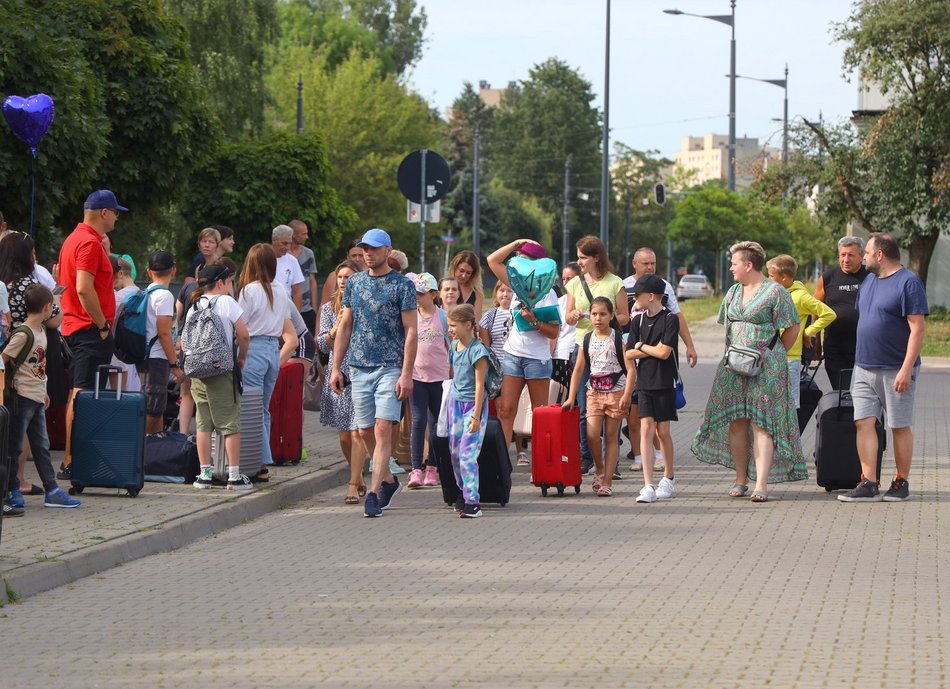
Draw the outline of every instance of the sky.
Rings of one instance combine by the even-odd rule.
[[[610,139],[640,150],[656,149],[669,158],[679,149],[682,137],[728,133],[729,91],[729,26],[703,18],[665,15],[662,10],[674,8],[697,14],[728,15],[729,0],[613,0],[611,6],[610,102]],[[442,113],[462,91],[464,82],[488,81],[494,88],[504,88],[508,82],[527,79],[529,68],[553,56],[563,60],[592,84],[596,107],[603,108],[606,0],[417,0],[428,16],[424,54],[410,76],[410,85]],[[832,24],[846,20],[851,11],[851,0],[738,0],[736,8],[736,74],[763,79],[782,79],[788,63],[789,121],[801,116],[816,120],[820,110],[826,121],[844,121],[857,106],[857,84],[842,75],[843,44],[832,41]],[[751,136],[778,148],[782,142],[783,89],[773,85],[737,79],[736,136]]]

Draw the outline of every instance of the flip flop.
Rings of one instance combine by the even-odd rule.
[[[750,497],[750,501],[754,503],[763,503],[768,501],[768,496],[766,492],[756,490],[752,492]]]
[[[744,484],[734,484],[727,494],[731,497],[738,498],[744,497],[748,490],[748,486]]]

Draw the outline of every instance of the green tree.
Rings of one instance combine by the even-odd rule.
[[[253,243],[270,241],[272,228],[293,218],[302,218],[314,229],[313,250],[323,266],[336,259],[334,251],[344,233],[352,230],[356,220],[355,213],[342,201],[329,183],[330,169],[322,137],[316,133],[299,135],[279,132],[267,134],[254,141],[229,143],[223,146],[215,158],[197,170],[183,209],[184,214],[197,228],[213,224],[225,224],[235,229],[237,241],[236,253],[242,256]],[[190,237],[183,250],[193,251]]]
[[[207,95],[213,111],[220,121],[227,137],[236,138],[260,132],[263,128],[266,91],[264,84],[265,52],[267,46],[275,41],[279,28],[276,0],[167,0],[166,4],[170,12],[180,18],[188,31],[191,58],[201,86]]]
[[[326,65],[332,69],[347,61],[354,50],[364,57],[376,57],[383,72],[402,76],[422,55],[423,35],[427,20],[424,9],[416,7],[416,0],[289,0],[279,5],[283,39],[285,43],[308,45],[318,49],[326,56]]]
[[[47,91],[57,104],[57,114],[37,160],[37,219],[40,226],[55,223],[67,229],[78,219],[82,200],[92,188],[108,186],[134,211],[121,223],[131,242],[148,238],[149,228],[136,226],[134,213],[148,213],[182,194],[193,166],[208,157],[215,146],[217,131],[190,63],[185,31],[180,22],[165,12],[161,4],[136,0],[39,1],[11,0],[2,4],[0,19],[7,33],[0,49],[0,88],[3,94]],[[30,157],[11,135],[0,138],[0,191],[11,205],[4,209],[21,228],[29,214]]]
[[[938,235],[950,226],[950,60],[950,5],[943,0],[865,0],[855,3],[851,18],[836,27],[835,38],[848,43],[843,66],[878,85],[891,101],[891,108],[876,121],[861,124],[856,132],[843,136],[813,123],[808,124],[836,174],[832,189],[853,219],[869,231],[887,231],[895,233],[909,253],[908,267],[926,281],[932,255]]]
[[[296,118],[296,80],[302,74],[308,93],[315,94],[304,101],[305,131],[322,132],[331,168],[330,182],[345,203],[355,209],[357,216],[348,231],[351,235],[367,227],[378,226],[390,231],[399,247],[414,261],[418,261],[418,226],[409,226],[405,220],[405,201],[396,184],[396,173],[403,158],[413,150],[428,148],[437,151],[441,138],[440,123],[420,96],[410,92],[391,75],[383,74],[375,57],[365,58],[355,51],[333,71],[329,69],[324,56],[311,47],[298,44],[274,56],[267,83],[275,104],[270,119],[277,129],[291,130]],[[338,242],[331,249],[342,249]]]
[[[585,198],[573,194],[570,200],[573,239],[594,230],[598,222],[594,214],[599,205],[601,127],[599,112],[591,104],[594,98],[591,85],[575,70],[562,61],[553,58],[531,68],[529,78],[507,92],[501,110],[496,114],[495,133],[488,145],[488,151],[493,169],[508,188],[536,198],[541,207],[552,217],[561,217],[566,161],[570,160],[572,187]]]

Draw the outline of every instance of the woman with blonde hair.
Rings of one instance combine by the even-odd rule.
[[[195,256],[190,265],[184,279],[184,284],[189,284],[195,282],[198,274],[202,268],[213,263],[221,255],[219,251],[222,239],[221,234],[216,228],[210,227],[206,227],[199,232],[198,239],[199,252]]]
[[[289,316],[290,301],[284,290],[278,285],[273,284],[276,277],[277,257],[271,245],[259,243],[252,246],[246,257],[238,288],[238,301],[243,310],[250,338],[246,362],[243,372],[244,387],[261,389],[263,393],[263,436],[262,469],[257,479],[263,481],[268,478],[268,465],[273,464],[269,441],[271,425],[269,406],[277,378],[279,367],[293,355],[299,343],[293,324]]]
[[[726,344],[758,349],[763,355],[763,369],[755,376],[742,375],[727,368],[725,358],[719,363],[706,407],[702,424],[693,441],[691,449],[700,461],[710,464],[719,464],[735,470],[735,482],[728,492],[729,497],[740,498],[747,494],[749,478],[754,478],[755,486],[750,496],[752,502],[765,502],[768,498],[767,483],[806,479],[807,473],[800,444],[797,416],[789,386],[786,351],[794,345],[800,330],[799,318],[790,292],[764,275],[765,252],[758,242],[740,242],[731,247],[731,271],[736,282],[727,292],[720,307],[718,321],[726,326]],[[754,455],[754,466],[750,467],[750,460]]]
[[[476,322],[481,318],[484,298],[480,264],[478,256],[473,252],[466,249],[457,253],[450,263],[448,275],[455,277],[458,282],[460,290],[459,304],[471,304],[476,312]]]
[[[341,394],[337,394],[331,389],[328,375],[323,378],[321,398],[321,425],[335,427],[338,431],[341,450],[350,467],[350,476],[345,504],[357,504],[366,493],[366,486],[363,479],[364,464],[367,453],[360,437],[355,418],[350,386],[346,386]],[[321,306],[320,327],[316,340],[319,350],[332,360],[334,344],[337,332],[337,324],[342,308],[342,300],[346,283],[351,276],[361,271],[353,261],[346,260],[338,264],[335,269],[336,289],[329,300]],[[341,370],[344,377],[349,380],[349,368],[344,357]]]

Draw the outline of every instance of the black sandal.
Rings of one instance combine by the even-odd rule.
[[[250,478],[252,483],[265,483],[269,482],[269,472],[267,468],[262,468],[257,474]]]

